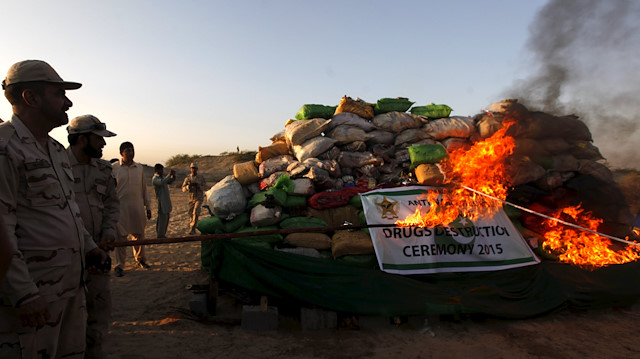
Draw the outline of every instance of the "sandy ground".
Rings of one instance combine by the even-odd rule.
[[[640,303],[630,307],[588,311],[584,312],[563,311],[527,320],[506,320],[465,317],[454,320],[434,317],[411,317],[407,322],[400,325],[391,324],[389,318],[360,317],[360,330],[341,329],[302,330],[295,315],[280,314],[278,331],[255,332],[243,330],[240,325],[242,303],[225,291],[219,296],[217,310],[219,321],[203,321],[190,314],[188,302],[193,293],[185,288],[188,284],[207,284],[207,276],[200,268],[200,245],[198,241],[178,244],[152,245],[147,248],[148,261],[153,267],[148,270],[135,268],[129,255],[124,278],[112,277],[113,320],[106,352],[113,358],[359,358],[634,358],[640,358],[640,342],[635,332],[640,316]],[[171,218],[168,236],[186,236],[188,231],[187,196],[178,189],[171,188],[174,209]],[[155,238],[155,207],[146,232],[147,238]]]

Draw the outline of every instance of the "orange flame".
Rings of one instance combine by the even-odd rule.
[[[593,269],[613,264],[622,264],[637,260],[640,256],[640,247],[631,245],[619,250],[611,249],[612,241],[597,234],[568,227],[556,221],[548,219],[541,224],[545,227],[543,249],[556,254],[561,262],[566,262]],[[595,231],[603,220],[594,218],[591,214],[578,206],[573,206],[558,210],[554,217],[564,219],[568,222],[572,222],[582,227]]]
[[[502,128],[489,138],[475,143],[469,150],[458,149],[450,153],[449,158],[440,163],[447,182],[466,186],[503,200],[508,196],[508,178],[506,174],[505,159],[512,154],[515,144],[513,137],[504,135],[513,122],[505,123]],[[405,226],[434,227],[441,224],[448,224],[454,221],[459,216],[463,216],[473,220],[481,216],[494,214],[501,207],[501,203],[470,191],[458,186],[453,189],[442,189],[440,193],[430,192],[427,196],[427,201],[431,204],[424,214],[422,207],[418,207],[414,213],[403,220],[396,221],[396,225]]]

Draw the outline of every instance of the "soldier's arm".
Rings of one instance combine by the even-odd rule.
[[[183,182],[182,187],[182,191],[184,192],[188,192],[189,190],[190,178],[188,177],[186,177]]]
[[[2,284],[3,289],[9,293],[9,298],[12,304],[16,307],[34,300],[40,298],[38,288],[31,278],[22,253],[19,251],[17,239],[15,232],[17,221],[16,213],[17,203],[19,174],[17,169],[13,162],[7,155],[0,154],[0,191],[0,212],[9,244],[12,259]]]
[[[116,238],[116,225],[119,219],[119,198],[116,189],[116,181],[112,174],[110,174],[107,183],[104,202],[104,206],[101,230],[101,240],[108,241],[114,241]]]

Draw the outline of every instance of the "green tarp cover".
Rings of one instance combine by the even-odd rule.
[[[267,249],[253,247],[238,240],[232,240],[202,241],[202,264],[210,276],[262,294],[313,305],[331,310],[366,315],[388,316],[444,314],[481,313],[504,318],[526,318],[546,313],[564,307],[579,309],[632,305],[640,296],[640,264],[636,262],[620,265],[614,265],[591,271],[567,264],[545,262],[535,265],[500,271],[457,273],[448,273],[408,276],[385,273],[378,269],[336,260],[310,257]]]

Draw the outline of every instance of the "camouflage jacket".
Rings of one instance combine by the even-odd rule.
[[[11,120],[0,124],[0,209],[10,241],[13,260],[0,288],[0,304],[17,306],[41,296],[49,302],[74,295],[83,284],[84,254],[97,247],[84,227],[79,208],[74,198],[72,169],[65,149],[60,143],[49,137],[44,149],[22,121],[15,114]]]

